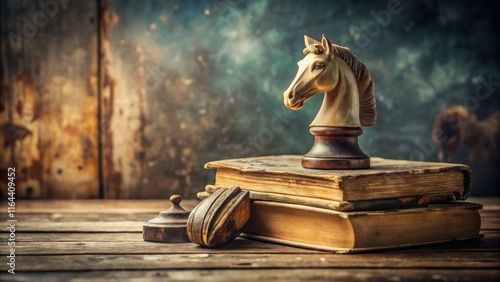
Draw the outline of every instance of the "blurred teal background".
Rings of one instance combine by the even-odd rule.
[[[137,2],[133,1],[112,6],[123,24],[121,37],[126,35],[131,44],[141,43],[152,56],[158,56],[160,63],[172,77],[178,75],[192,79],[188,102],[180,107],[172,105],[172,98],[159,99],[162,95],[152,95],[151,102],[157,112],[170,111],[183,112],[177,122],[186,121],[190,128],[207,126],[199,131],[204,137],[198,151],[200,163],[216,159],[276,154],[305,154],[310,148],[314,139],[308,132],[308,126],[316,114],[322,99],[320,94],[307,103],[301,111],[293,112],[283,107],[282,94],[297,72],[296,62],[302,58],[303,34],[319,39],[323,33],[337,44],[349,47],[357,57],[367,65],[375,82],[378,112],[378,121],[374,127],[365,128],[360,143],[365,152],[372,156],[410,160],[437,161],[437,147],[430,137],[434,120],[441,111],[452,104],[464,105],[481,120],[499,108],[498,88],[500,84],[498,26],[495,16],[498,10],[494,1],[277,1],[227,1]],[[163,89],[165,98],[180,95],[175,85],[168,89]],[[467,154],[462,150],[454,162],[468,163]],[[149,28],[152,23],[158,27],[153,30]]]

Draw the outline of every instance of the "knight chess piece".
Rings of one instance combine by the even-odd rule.
[[[361,149],[358,144],[358,136],[362,134],[361,126],[371,126],[375,124],[376,118],[376,105],[374,91],[374,85],[367,67],[356,58],[348,48],[333,44],[323,35],[321,43],[305,35],[305,48],[303,52],[306,56],[298,63],[299,69],[294,79],[284,94],[284,102],[287,107],[293,110],[298,110],[302,108],[305,101],[319,93],[325,93],[322,105],[317,115],[310,126],[310,133],[316,137],[313,147],[302,159],[301,163],[304,168],[319,169],[362,169],[370,167],[370,159]]]

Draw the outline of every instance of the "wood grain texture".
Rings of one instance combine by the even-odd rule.
[[[177,270],[151,270],[135,271],[125,270],[93,271],[56,272],[34,273],[19,273],[9,281],[32,281],[36,280],[43,281],[67,281],[71,280],[86,281],[156,281],[161,280],[184,281],[233,281],[237,276],[239,280],[254,281],[349,281],[358,282],[417,281],[427,282],[432,281],[442,282],[447,281],[477,281],[478,276],[484,281],[497,281],[500,274],[500,270],[470,269],[388,269],[341,268],[332,268],[306,269],[301,268],[267,269],[231,269]],[[49,277],[51,279],[43,279]]]
[[[74,243],[85,242],[91,242],[95,243],[102,242],[143,242],[143,239],[139,232],[124,232],[117,236],[113,233],[104,233],[102,232],[97,234],[91,233],[78,233],[48,232],[46,233],[24,233],[15,240],[18,242],[50,242],[53,244],[58,244],[58,242],[70,242]],[[483,248],[492,250],[496,249],[500,249],[499,243],[500,241],[500,231],[491,231],[485,230],[481,232],[485,235],[484,239],[459,242],[455,242],[447,244],[441,244],[433,245],[432,249],[443,249],[448,248],[452,245],[454,246],[451,251],[462,251]],[[0,239],[7,239],[9,235],[8,233],[0,233]],[[249,245],[251,241],[257,244],[257,241],[244,240],[244,244]],[[318,251],[309,250],[309,252],[320,252]],[[29,247],[29,244],[25,244],[25,247]],[[267,245],[274,246],[271,244],[265,244]],[[298,250],[295,248],[289,248],[291,249]],[[431,248],[431,246],[429,246],[425,248]],[[239,238],[235,240],[240,240]]]
[[[166,197],[164,200],[74,200],[70,201],[50,200],[37,201],[21,200],[16,202],[17,209],[16,210],[17,215],[30,214],[34,214],[34,215],[46,213],[59,214],[87,214],[90,210],[96,214],[116,213],[114,214],[125,213],[133,214],[140,213],[158,213],[169,208],[171,204]],[[200,201],[196,200],[183,200],[180,205],[186,209],[190,210]],[[0,206],[5,206],[8,204],[1,202]],[[0,214],[0,217],[7,216],[4,214]]]
[[[296,248],[274,244],[266,244],[256,241],[239,238],[224,247],[218,248],[202,248],[192,243],[183,243],[175,244],[175,249],[161,243],[143,241],[141,232],[116,234],[104,233],[83,233],[56,234],[50,233],[50,235],[39,234],[35,237],[30,234],[22,234],[18,237],[23,241],[16,246],[17,255],[42,255],[101,254],[121,254],[125,255],[136,254],[195,254],[201,251],[208,254],[302,254],[306,253],[313,254],[322,254],[326,252]],[[498,244],[500,240],[499,234],[487,234],[484,239],[432,245],[426,248],[407,249],[404,253],[415,253],[418,257],[441,252],[460,254],[467,252],[476,252],[480,250],[493,253],[500,251]],[[7,234],[0,234],[0,238],[7,238]]]
[[[20,228],[16,229],[18,233],[29,232],[83,232],[88,233],[111,232],[142,232],[142,225],[147,222],[147,220],[141,221],[124,221],[113,222],[99,221],[75,222],[39,222],[21,221],[16,225]],[[483,216],[483,221],[482,228],[485,230],[497,230],[500,226],[497,218],[493,219],[485,218]],[[1,233],[7,233],[9,230],[1,230]],[[493,224],[489,223],[493,220]]]
[[[94,238],[99,238],[103,233],[97,234],[89,234],[84,241],[72,242],[64,242],[56,241],[57,237],[48,242],[43,242],[40,240],[35,244],[19,244],[16,249],[18,255],[79,255],[86,254],[90,255],[97,254],[120,254],[124,255],[137,254],[197,254],[201,252],[209,254],[277,254],[290,253],[288,254],[320,253],[322,252],[305,250],[291,247],[272,244],[263,244],[257,241],[249,240],[238,238],[229,245],[219,248],[202,248],[193,243],[176,243],[175,245],[155,242],[149,242],[143,241],[141,233],[135,233],[135,238],[130,238],[125,241],[111,241],[93,242]],[[120,234],[111,234],[116,238],[120,238]]]
[[[16,166],[16,198],[99,198],[98,169],[97,102],[97,51],[96,2],[63,2],[49,1],[51,5],[32,1],[1,1],[2,33],[5,37],[1,42],[2,66],[1,79],[4,84],[0,101],[0,149],[1,153],[0,164],[2,195],[6,195],[5,177],[7,167]]]
[[[397,281],[496,281],[500,273],[498,266],[500,262],[500,226],[498,222],[498,204],[490,205],[491,200],[476,198],[475,202],[486,205],[482,212],[485,238],[477,240],[471,240],[396,250],[352,255],[343,255],[266,243],[239,238],[220,248],[203,248],[193,243],[169,244],[142,241],[142,226],[146,221],[130,218],[135,213],[157,215],[156,209],[164,207],[164,201],[114,200],[97,201],[91,200],[59,201],[19,201],[19,216],[16,225],[16,275],[4,275],[8,265],[0,264],[0,281],[117,281],[181,280],[233,281],[237,279],[266,281],[271,280],[302,280],[325,281],[338,280],[361,281],[385,281],[389,279]],[[0,233],[0,241],[6,241],[10,233],[4,227]],[[114,221],[100,221],[99,216],[113,216]],[[184,201],[180,204],[195,205],[195,201]],[[1,202],[0,210],[6,210],[6,204]],[[59,215],[63,220],[58,222]]]
[[[300,267],[315,268],[349,267],[354,268],[412,268],[497,269],[499,261],[498,253],[478,252],[468,252],[466,256],[460,253],[454,254],[436,252],[431,255],[427,253],[421,254],[416,253],[406,254],[367,254],[352,256],[329,254],[275,254],[210,254],[202,251],[194,254],[150,254],[134,255],[110,254],[39,256],[19,256],[18,260],[19,266],[19,271],[66,271],[71,270],[78,271],[124,269],[137,270],[170,269],[211,269],[223,268],[227,269],[270,268],[278,269],[283,268],[296,268]],[[409,255],[413,256],[411,260],[407,259]],[[2,271],[7,267],[2,266]],[[449,261],[454,261],[451,265]]]

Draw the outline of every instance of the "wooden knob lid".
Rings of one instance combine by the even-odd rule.
[[[169,198],[172,205],[168,210],[160,212],[158,216],[148,221],[143,227],[143,240],[148,241],[163,242],[172,243],[189,242],[186,231],[187,222],[190,212],[183,209],[180,205],[182,198],[178,195],[174,195]]]

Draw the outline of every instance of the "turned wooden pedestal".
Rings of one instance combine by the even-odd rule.
[[[370,168],[370,159],[361,149],[358,144],[358,136],[362,134],[362,129],[358,127],[354,128],[344,127],[322,127],[312,126],[310,129],[311,134],[315,136],[315,141],[313,146],[309,152],[302,159],[302,167],[313,169],[363,169]]]

